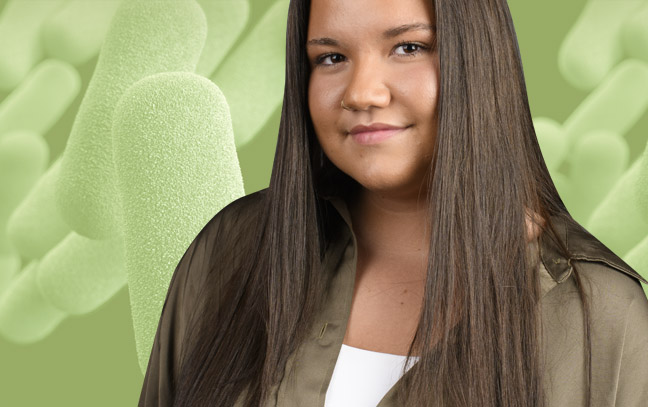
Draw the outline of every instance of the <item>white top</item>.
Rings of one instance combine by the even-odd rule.
[[[375,407],[396,382],[400,379],[406,356],[377,352],[349,346],[342,344],[325,398],[325,407]],[[418,361],[419,357],[410,358],[408,370]]]

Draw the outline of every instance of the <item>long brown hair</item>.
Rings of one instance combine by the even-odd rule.
[[[556,243],[566,257],[570,257],[550,218],[574,222],[559,196],[543,160],[531,118],[520,55],[511,15],[505,0],[434,0],[436,23],[436,49],[440,58],[440,83],[436,148],[430,167],[427,199],[431,233],[423,309],[408,355],[421,357],[404,378],[396,397],[403,406],[468,406],[539,407],[545,404],[540,344],[541,322],[538,307],[540,289],[537,269],[528,257],[526,237],[526,208],[546,219],[541,232]],[[310,9],[310,0],[291,0],[288,13],[285,88],[277,146],[269,187],[264,194],[264,205],[254,221],[238,226],[247,230],[220,238],[218,252],[229,257],[236,267],[228,284],[221,284],[222,262],[216,260],[205,284],[205,303],[196,313],[176,389],[175,406],[232,406],[241,396],[247,406],[261,405],[281,379],[289,356],[303,340],[326,291],[321,261],[331,239],[327,228],[330,219],[319,194],[332,192],[346,196],[356,182],[336,168],[323,153],[316,138],[307,103],[310,66],[306,54],[306,40]],[[584,307],[587,384],[587,400],[591,381],[589,318],[587,303],[576,268],[573,273]],[[450,322],[456,313],[461,317],[456,325]]]

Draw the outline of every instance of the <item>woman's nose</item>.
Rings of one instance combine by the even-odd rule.
[[[386,107],[390,102],[391,97],[389,88],[385,84],[386,77],[385,68],[381,66],[379,62],[370,60],[368,57],[366,60],[357,62],[351,67],[350,79],[345,91],[343,100],[346,107],[353,110],[367,110],[370,106],[379,107]]]

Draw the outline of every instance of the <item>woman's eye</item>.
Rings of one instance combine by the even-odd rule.
[[[416,55],[420,52],[425,51],[430,48],[422,44],[412,43],[407,42],[405,43],[401,43],[396,45],[396,49],[402,48],[406,52],[402,53],[397,53],[397,55],[412,56]],[[316,58],[315,63],[318,66],[331,67],[344,60],[344,56],[340,54],[334,53],[329,53]],[[331,61],[329,63],[325,63],[326,59]]]
[[[398,54],[401,55],[412,55],[416,54],[422,50],[426,50],[427,48],[422,45],[414,43],[402,43],[397,45],[396,49],[402,48],[405,49],[412,51],[413,52],[406,52],[403,54]]]
[[[342,57],[342,55],[338,54],[327,54],[320,57],[316,60],[315,64],[318,65],[330,66],[335,64],[335,61],[332,59],[335,57]],[[331,58],[331,62],[334,62],[332,63],[322,63],[327,59],[328,59]]]

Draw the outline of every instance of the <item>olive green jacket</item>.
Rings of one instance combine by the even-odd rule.
[[[556,221],[556,225],[573,256],[569,259],[562,257],[550,239],[540,239],[538,262],[542,294],[540,306],[542,315],[546,374],[545,389],[549,407],[583,406],[586,374],[584,362],[582,306],[572,274],[574,264],[592,285],[584,284],[590,299],[592,331],[592,407],[648,407],[648,300],[640,282],[648,282],[584,229]],[[287,361],[283,380],[274,387],[268,406],[291,407],[323,407],[327,390],[345,334],[354,286],[357,242],[351,226],[351,219],[344,200],[335,196],[324,197],[338,213],[339,232],[328,247],[324,260],[324,269],[330,274],[331,282],[326,303],[317,316],[308,339]],[[218,228],[227,236],[235,231],[250,230],[255,216],[263,210],[262,200],[265,189],[235,200],[211,219],[189,247],[174,272],[162,311],[139,401],[139,407],[171,406],[171,380],[178,372],[178,359],[184,340],[187,313],[198,290],[200,277],[205,275],[209,258],[217,256],[218,243],[214,241]],[[396,407],[395,392],[400,380],[384,396],[377,407]],[[538,244],[528,246],[538,253]]]

